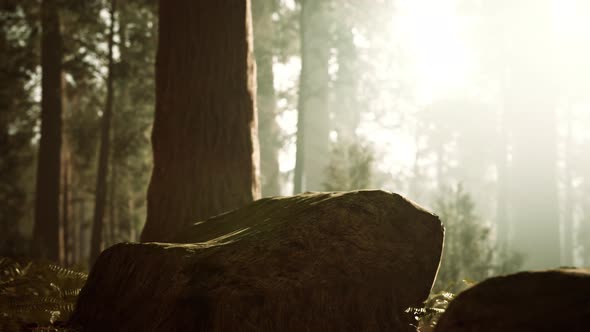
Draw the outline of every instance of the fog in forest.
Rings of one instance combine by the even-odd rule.
[[[326,20],[335,20],[332,34],[321,45],[330,44],[327,66],[315,70],[329,72],[325,102],[330,121],[320,136],[313,135],[321,129],[309,128],[310,151],[329,135],[331,158],[326,158],[324,153],[309,154],[310,168],[327,169],[318,177],[303,177],[303,190],[357,189],[356,177],[366,177],[361,186],[396,191],[429,208],[452,224],[447,226],[447,236],[459,237],[461,222],[475,222],[483,228],[470,235],[493,243],[496,263],[533,268],[588,265],[590,257],[590,225],[588,205],[588,162],[585,151],[589,147],[590,117],[586,77],[590,68],[590,40],[589,5],[583,1],[404,1],[394,2],[351,3],[343,8],[336,4],[326,15]],[[274,86],[277,91],[278,123],[288,139],[279,153],[283,177],[282,194],[289,194],[292,189],[291,171],[295,166],[297,106],[290,98],[296,90],[302,60],[300,54],[282,55],[273,57]],[[298,6],[287,1],[282,4],[291,10],[299,10]],[[474,248],[469,255],[486,255]],[[456,239],[467,246],[468,241]],[[362,173],[368,164],[370,171]]]
[[[252,0],[253,49],[256,62],[258,135],[260,147],[260,179],[262,196],[290,195],[308,191],[336,191],[374,188],[397,192],[438,214],[446,227],[445,249],[438,283],[453,283],[465,278],[476,280],[517,270],[590,265],[590,90],[590,2],[575,0]],[[146,195],[152,169],[151,133],[155,106],[155,64],[158,36],[157,7],[155,1],[123,0],[113,12],[107,1],[64,1],[59,10],[60,69],[61,137],[59,192],[54,196],[60,210],[53,227],[59,239],[59,259],[66,266],[87,266],[89,257],[120,241],[137,241],[146,219]],[[1,0],[0,109],[0,254],[5,255],[28,255],[34,246],[35,200],[38,150],[41,139],[42,75],[40,11],[37,2]],[[104,125],[108,113],[110,128]]]

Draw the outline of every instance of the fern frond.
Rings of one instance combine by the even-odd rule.
[[[69,269],[59,266],[51,264],[49,264],[48,267],[49,270],[54,272],[61,278],[68,278],[81,280],[85,281],[87,279],[88,275],[85,273],[80,272]]]
[[[25,325],[35,327],[25,329],[31,331],[66,331],[65,329],[57,328],[51,325],[58,320],[66,321],[73,310],[78,295],[87,278],[87,274],[58,266],[53,264],[34,262],[20,262],[11,258],[0,257],[0,332],[7,331],[21,331]]]

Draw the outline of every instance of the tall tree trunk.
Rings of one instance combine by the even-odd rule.
[[[75,185],[78,181],[74,173],[72,177],[72,182],[73,186],[71,202],[72,202],[72,243],[72,260],[74,264],[78,266],[83,263],[81,247],[82,246],[81,241],[82,241],[81,230],[82,229],[81,224],[82,219],[81,206],[81,202],[79,198],[79,192],[75,190]]]
[[[110,24],[108,38],[108,72],[105,111],[102,118],[101,139],[98,162],[97,179],[95,195],[95,203],[91,242],[91,250],[89,260],[91,267],[94,262],[102,250],[103,242],[103,230],[107,191],[108,169],[110,150],[110,135],[112,118],[113,98],[113,66],[114,64],[113,53],[116,0],[111,0],[110,7]]]
[[[354,43],[354,37],[351,27],[343,22],[337,30],[337,39],[336,43],[338,70],[336,75],[337,77],[333,84],[333,98],[331,98],[330,107],[334,115],[335,126],[338,133],[338,139],[352,142],[356,141],[356,130],[360,123],[360,106],[357,99],[359,95],[357,88],[359,78],[358,63],[357,49]]]
[[[259,197],[258,174],[258,140],[256,136],[255,91],[255,78],[252,48],[250,1],[234,1],[228,0],[206,1],[181,0],[177,1],[159,1],[159,42],[156,63],[156,108],[152,139],[154,165],[148,193],[147,220],[141,236],[141,241],[164,241],[191,223],[244,205]]]
[[[61,79],[62,85],[61,89],[62,97],[62,116],[63,122],[62,133],[61,170],[62,174],[61,185],[61,215],[59,237],[60,235],[60,262],[62,266],[69,266],[71,262],[69,258],[70,252],[70,233],[71,213],[70,204],[71,198],[70,194],[71,190],[71,163],[70,165],[71,155],[67,132],[67,124],[71,115],[71,104],[68,95],[68,86],[64,71],[62,72]]]
[[[118,203],[117,190],[117,185],[118,175],[116,162],[113,158],[111,161],[111,175],[109,201],[109,221],[110,227],[109,240],[110,244],[115,244],[118,240],[118,232],[117,209],[119,205]]]
[[[65,149],[68,150],[68,190],[69,201],[68,205],[69,215],[70,232],[69,236],[70,240],[70,257],[72,265],[80,265],[82,262],[80,255],[80,231],[82,220],[80,210],[83,190],[79,189],[82,187],[80,176],[81,170],[76,167],[75,158],[71,152],[71,146],[67,140],[68,136],[64,135],[66,140]],[[78,89],[68,88],[68,107],[66,108],[68,118],[75,117],[80,110],[80,98]]]
[[[91,208],[90,206],[90,200],[83,196],[81,196],[79,200],[79,208],[80,215],[79,219],[80,223],[79,236],[79,242],[78,242],[80,254],[80,258],[81,262],[88,262],[88,258],[90,254],[91,227],[91,217],[88,213]],[[88,268],[90,269],[90,265]]]
[[[36,185],[35,212],[32,251],[37,258],[47,259],[57,262],[59,258],[59,216],[61,145],[62,118],[61,89],[62,41],[60,30],[60,23],[56,0],[43,0],[41,4],[41,23],[42,29],[41,52],[42,81],[41,122],[41,137],[39,145]]]
[[[61,226],[60,224],[61,230],[60,234],[61,240],[61,246],[60,263],[67,267],[70,263],[70,227],[71,220],[70,215],[70,177],[69,156],[65,155],[63,160],[62,169],[62,193]]]
[[[296,164],[294,178],[294,193],[305,191],[322,190],[326,169],[329,163],[330,147],[329,135],[330,131],[327,103],[329,80],[328,66],[329,54],[329,32],[327,28],[327,1],[307,0],[301,0],[300,28],[301,34],[301,59],[302,65],[300,79],[298,110],[297,139]]]
[[[279,162],[278,158],[281,145],[279,137],[280,132],[276,118],[276,99],[274,87],[273,66],[273,47],[275,28],[272,18],[275,0],[252,0],[252,7],[254,35],[254,50],[256,59],[257,79],[257,107],[259,124],[261,191],[263,196],[275,196],[281,194]]]
[[[111,181],[112,185],[113,197],[117,196],[115,201],[111,199],[112,204],[111,211],[116,213],[110,217],[114,222],[117,234],[113,234],[118,240],[135,241],[135,216],[132,207],[134,193],[132,188],[133,184],[133,174],[130,173],[131,159],[128,154],[118,154],[120,159],[112,161],[113,176]],[[128,25],[129,20],[128,16],[131,10],[126,3],[119,8],[119,21],[120,59],[121,63],[126,64],[131,61],[128,44]],[[121,111],[114,118],[114,123],[116,124],[123,119],[122,116],[129,107],[133,107],[130,103],[130,90],[127,78],[128,74],[120,80],[118,91],[120,91],[118,102],[121,107]],[[113,136],[114,142],[120,141],[119,135],[123,136],[123,128],[118,130],[119,125],[115,125],[113,129]]]

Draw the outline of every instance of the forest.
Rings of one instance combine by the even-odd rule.
[[[548,312],[559,312],[567,301],[570,324],[546,331],[584,331],[576,322],[590,318],[590,297],[567,294],[590,293],[590,272],[575,272],[590,267],[590,153],[590,3],[583,0],[289,0],[198,1],[114,0],[0,0],[0,331],[14,331],[27,323],[31,332],[79,328],[83,331],[327,331],[401,331],[399,323],[419,331],[432,331],[449,303],[463,294],[467,302],[470,288],[500,276],[515,276],[510,294],[520,294],[516,283],[539,285],[541,291],[561,293],[565,303],[548,296]],[[128,319],[127,308],[150,298],[139,285],[140,275],[162,302],[176,309],[162,313],[146,304],[142,313],[154,315],[154,326]],[[415,294],[392,288],[397,297],[375,296],[392,286],[381,280],[409,283],[418,275]],[[520,271],[559,271],[535,281],[520,281]],[[168,287],[150,275],[162,268],[164,276],[186,286]],[[190,297],[190,307],[178,307],[170,291]],[[484,318],[485,331],[513,331]],[[194,326],[181,319],[189,310],[199,310]],[[454,320],[443,318],[437,331],[453,331]],[[322,311],[331,299],[342,308]],[[120,296],[108,314],[99,310]],[[448,315],[465,315],[458,303]],[[407,280],[400,271],[414,264]],[[396,315],[383,314],[383,308],[395,307]],[[124,284],[130,295],[113,292]],[[299,319],[284,318],[289,311]],[[97,324],[91,319],[109,316]],[[172,318],[182,323],[167,325]]]

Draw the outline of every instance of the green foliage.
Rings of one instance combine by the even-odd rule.
[[[410,315],[417,322],[416,326],[417,330],[421,332],[434,331],[437,323],[446,310],[448,306],[455,298],[457,293],[465,289],[474,285],[474,281],[463,280],[459,283],[451,285],[450,284],[449,289],[454,289],[454,293],[448,290],[439,291],[435,293],[431,293],[428,298],[423,304],[423,306],[419,308],[413,307],[408,308],[405,312]]]
[[[36,6],[26,1],[0,1],[0,12],[0,44],[0,112],[0,235],[0,254],[22,254],[26,248],[26,244],[19,232],[32,200],[27,195],[33,185],[32,177],[28,176],[32,169],[34,150],[32,143],[38,113],[38,109],[32,97],[33,85],[29,84],[36,79],[38,29],[35,24],[36,18],[35,10]]]
[[[482,224],[475,212],[475,205],[470,195],[463,190],[460,184],[456,188],[444,190],[436,202],[435,210],[439,215],[445,226],[445,239],[442,259],[434,289],[448,289],[457,292],[456,286],[458,281],[466,277],[476,281],[480,281],[491,276],[506,273],[517,270],[522,264],[522,257],[516,253],[511,253],[504,250],[500,250],[494,245],[489,228]]]
[[[412,316],[417,322],[416,326],[418,331],[424,332],[425,331],[433,331],[439,319],[445,311],[451,301],[455,298],[455,294],[447,291],[442,291],[431,295],[424,303],[424,307],[418,308],[410,307],[405,312]]]
[[[87,278],[87,274],[46,263],[20,261],[5,257],[0,257],[0,331],[21,331],[24,325],[30,327],[34,331],[66,331],[59,327],[66,321],[73,310],[78,295]]]
[[[345,191],[370,188],[371,183],[372,169],[374,158],[372,148],[366,143],[353,142],[355,143],[338,142],[333,145],[331,159],[326,171],[326,181],[324,185],[325,190],[330,191]]]

